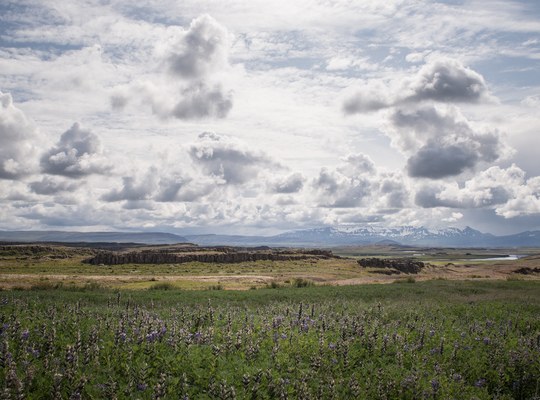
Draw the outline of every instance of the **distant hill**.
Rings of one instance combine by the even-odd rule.
[[[54,231],[0,231],[0,241],[19,242],[69,242],[96,243],[100,242],[115,243],[132,243],[155,244],[171,244],[187,242],[185,237],[174,234],[158,232],[76,232]]]
[[[323,247],[378,244],[412,246],[455,247],[540,247],[540,231],[529,231],[512,235],[498,236],[488,233],[484,233],[469,227],[463,229],[449,228],[433,230],[422,227],[403,226],[390,228],[386,227],[347,225],[291,231],[272,236],[219,235],[215,234],[181,236],[169,233],[153,232],[75,232],[53,231],[0,231],[0,241],[25,242],[67,242],[96,243],[101,242],[118,243],[171,244],[188,242],[204,246],[236,246],[309,247]]]
[[[327,246],[384,244],[412,246],[457,247],[540,247],[540,231],[530,231],[512,235],[498,236],[488,233],[484,233],[469,227],[463,229],[455,228],[448,228],[437,230],[432,230],[422,227],[403,226],[399,227],[384,227],[347,225],[345,226],[326,227],[286,232],[278,235],[265,237],[259,236],[199,235],[187,236],[188,241],[202,245],[251,245],[322,247]]]

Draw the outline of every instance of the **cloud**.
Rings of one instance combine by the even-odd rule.
[[[390,86],[379,81],[370,81],[346,96],[341,107],[345,114],[365,113],[408,104],[416,104],[428,101],[444,103],[476,103],[482,100],[490,98],[487,86],[484,79],[480,74],[465,66],[456,60],[447,58],[433,58],[426,64],[411,78],[405,79],[403,83]]]
[[[358,152],[342,158],[342,162],[333,170],[323,166],[317,177],[313,179],[311,187],[314,191],[314,198],[317,206],[321,207],[342,209],[350,208],[355,210],[356,217],[352,216],[346,217],[354,219],[361,213],[365,214],[362,218],[369,214],[378,214],[382,215],[396,212],[398,208],[409,206],[409,190],[401,173],[378,170],[369,156]],[[340,220],[344,219],[343,215]]]
[[[394,173],[392,174],[383,174],[379,180],[378,178],[379,184],[378,189],[379,193],[378,195],[381,206],[393,209],[401,208],[409,206],[409,190],[407,187],[401,174]]]
[[[257,177],[260,170],[264,168],[274,167],[279,166],[265,154],[261,152],[252,150],[248,148],[242,143],[226,136],[218,135],[214,133],[205,132],[199,135],[199,141],[191,145],[189,150],[189,154],[194,163],[201,168],[204,173],[222,179],[225,183],[232,184],[241,184]]]
[[[50,177],[46,176],[40,181],[30,182],[29,187],[33,193],[44,195],[53,195],[62,192],[72,192],[76,190],[79,186],[76,182],[69,182],[62,180],[54,179]]]
[[[156,202],[196,202],[200,200],[204,197],[212,193],[216,188],[216,184],[213,180],[202,177],[184,177],[180,175],[165,177],[160,180],[159,191],[154,198]]]
[[[111,106],[113,110],[121,110],[125,108],[129,101],[129,97],[120,93],[116,93],[112,95],[111,94],[110,100]]]
[[[13,105],[13,100],[11,94],[0,92],[0,179],[18,179],[24,176],[35,172],[37,168],[37,152],[36,145],[39,140],[36,128],[32,122],[26,118],[25,114]]]
[[[129,103],[137,103],[143,106],[149,106],[154,114],[162,118],[176,118],[182,120],[195,120],[209,118],[222,119],[228,115],[233,106],[233,90],[225,89],[223,74],[230,69],[228,58],[230,44],[227,30],[208,15],[202,15],[192,21],[188,29],[184,31],[178,27],[168,27],[171,38],[163,44],[159,43],[155,48],[158,60],[157,71],[153,74],[149,74],[145,79],[114,87],[111,92],[110,103],[113,110],[122,111]]]
[[[347,115],[358,113],[364,113],[376,111],[390,107],[395,101],[390,95],[388,86],[378,81],[369,81],[362,86],[349,91],[350,93],[346,95],[342,107],[343,112]]]
[[[184,90],[181,99],[170,112],[170,116],[185,120],[194,119],[199,119],[208,117],[215,118],[225,118],[233,106],[232,96],[232,92],[224,92],[220,84],[209,87],[202,83],[190,87]]]
[[[113,202],[126,200],[133,201],[137,201],[146,200],[152,197],[152,194],[157,190],[158,184],[158,172],[156,168],[152,168],[140,181],[133,177],[122,177],[122,187],[119,189],[113,189],[102,197],[102,199],[108,202]]]
[[[532,108],[539,108],[540,106],[540,95],[531,96],[533,95],[529,96],[528,96],[521,101],[521,104]]]
[[[487,96],[488,92],[484,79],[480,74],[465,66],[456,60],[447,58],[435,59],[422,67],[410,83],[406,85],[411,93],[402,98],[401,101],[408,102],[415,102],[427,100],[431,100],[441,102],[477,102],[481,99]]]
[[[343,174],[351,177],[367,173],[375,173],[376,171],[375,165],[372,159],[366,154],[359,153],[357,154],[350,154],[342,159],[342,164],[338,167],[338,171]]]
[[[72,178],[78,178],[93,174],[107,174],[112,168],[104,156],[102,147],[99,139],[95,134],[88,130],[83,129],[77,122],[70,129],[63,133],[57,145],[44,154],[41,159],[41,167],[45,173],[56,175],[61,175]]]
[[[426,208],[442,207],[467,209],[489,207],[487,208],[499,207],[514,199],[527,185],[525,178],[525,172],[514,164],[509,167],[504,169],[497,166],[491,167],[479,173],[472,178],[466,181],[461,186],[456,182],[452,182],[424,185],[417,190],[415,198],[415,203],[420,206]]]
[[[228,34],[225,28],[216,22],[217,21],[208,15],[202,15],[192,21],[188,30],[172,40],[170,46],[166,60],[168,72],[174,76],[189,80],[205,78],[213,72],[227,66],[228,51],[229,45]]]
[[[318,176],[313,180],[312,185],[317,194],[317,202],[318,206],[334,208],[352,208],[361,206],[371,195],[373,191],[374,185],[366,171],[358,170],[355,165],[351,163],[356,157],[350,156],[335,170],[331,170],[325,167],[321,169]]]
[[[458,175],[466,169],[474,166],[478,161],[478,153],[466,146],[466,143],[460,146],[456,145],[442,146],[436,143],[429,143],[421,148],[417,153],[408,159],[407,164],[407,170],[410,177],[423,177],[433,179],[443,178],[444,177]]]
[[[529,178],[525,181],[524,177],[525,173],[513,165],[512,169],[516,171],[513,174],[515,177],[510,190],[512,197],[506,203],[502,204],[495,209],[497,215],[503,216],[505,218],[512,218],[522,216],[540,215],[540,177],[538,176]]]
[[[305,178],[299,173],[293,173],[288,176],[281,179],[275,181],[271,186],[272,192],[277,193],[285,194],[296,193],[300,191],[303,187]]]
[[[435,179],[459,175],[467,169],[472,169],[482,162],[490,163],[509,156],[511,151],[501,139],[498,131],[488,130],[481,127],[475,127],[454,107],[437,108],[432,106],[424,106],[413,110],[396,109],[390,116],[387,133],[391,138],[394,145],[405,154],[409,155],[407,162],[407,169],[409,176]]]
[[[120,188],[116,188],[111,190],[101,197],[103,201],[110,202],[115,202],[126,201],[125,207],[132,209],[142,208],[149,209],[153,207],[152,202],[164,203],[173,202],[192,202],[201,200],[203,197],[211,193],[216,187],[216,182],[205,177],[191,177],[168,169],[162,166],[158,169],[157,167],[151,167],[143,174],[134,173],[133,176],[126,176],[122,178],[122,184]]]
[[[373,71],[379,69],[379,65],[371,62],[367,57],[356,59],[349,57],[336,56],[327,61],[326,70],[331,71],[339,71],[351,69],[356,69]]]

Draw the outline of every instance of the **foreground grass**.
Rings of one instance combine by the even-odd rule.
[[[476,282],[432,281],[428,282],[338,287],[316,287],[265,289],[239,292],[218,290],[183,291],[163,286],[141,291],[113,291],[92,287],[67,289],[0,292],[0,398],[175,398],[203,399],[340,398],[430,398],[529,399],[540,395],[540,283],[516,281],[502,282]]]

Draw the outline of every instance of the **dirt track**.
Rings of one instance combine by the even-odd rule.
[[[78,284],[82,284],[92,282],[97,282],[105,284],[114,284],[138,282],[169,282],[180,281],[203,282],[213,283],[216,282],[230,282],[250,284],[251,283],[258,283],[263,284],[276,279],[272,276],[258,275],[157,275],[80,275],[58,274],[43,275],[31,274],[0,274],[0,284],[5,287],[10,287],[19,286],[23,287],[30,286],[39,282],[66,282]]]

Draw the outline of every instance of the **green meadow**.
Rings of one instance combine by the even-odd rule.
[[[113,290],[94,285],[52,288],[35,286],[32,290],[0,290],[0,397],[4,399],[301,399],[452,399],[532,399],[540,396],[540,284],[536,281],[458,281],[436,280],[422,282],[404,281],[383,285],[326,286],[298,285],[244,291],[210,290],[179,290],[170,285],[156,284],[149,290]]]

